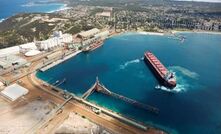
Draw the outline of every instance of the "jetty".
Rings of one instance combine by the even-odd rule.
[[[132,99],[116,93],[112,92],[105,87],[104,85],[99,82],[98,78],[97,76],[95,84],[91,85],[93,86],[87,90],[82,96],[82,98],[86,100],[92,93],[96,91],[96,92],[105,94],[106,95],[110,96],[123,101],[130,104],[140,108],[142,108],[150,112],[157,114],[159,113],[159,109],[150,105],[144,104],[135,100]]]

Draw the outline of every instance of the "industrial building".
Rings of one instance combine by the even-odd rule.
[[[100,30],[96,28],[93,28],[93,29],[86,31],[84,31],[80,33],[77,35],[79,38],[86,39],[92,38],[92,37],[100,32]]]
[[[57,47],[63,46],[65,43],[69,43],[73,41],[73,38],[71,34],[64,34],[59,33],[59,34],[55,36],[57,37],[53,37],[43,41],[38,41],[37,40],[36,45],[40,51],[41,50],[46,51],[51,50]]]
[[[0,94],[8,99],[12,101],[14,101],[21,97],[25,95],[29,92],[28,89],[25,88],[17,84],[13,84],[9,86],[8,86],[3,90],[2,90]]]
[[[17,46],[7,48],[1,49],[0,50],[0,57],[5,56],[12,54],[19,54],[21,52],[22,53],[26,53],[27,51],[37,49],[37,48],[34,42],[30,42],[32,43],[28,43]]]
[[[58,37],[52,37],[54,38],[50,38],[46,40],[42,41],[38,41],[36,42],[36,46],[37,46],[39,50],[47,51],[48,50],[55,49],[53,48],[57,47],[61,45],[61,43]]]
[[[0,57],[0,69],[5,69],[13,67],[18,67],[22,65],[24,65],[28,62],[26,60],[18,56],[14,55],[6,55],[8,56],[4,56]]]
[[[99,39],[98,37],[95,37],[88,39],[82,42],[82,45],[84,46],[91,45],[89,44],[93,43]]]
[[[107,38],[110,34],[111,33],[107,30],[108,31],[104,31],[99,33],[93,36],[96,38],[98,38],[102,39],[102,40]]]
[[[61,39],[60,37],[61,42],[65,44],[65,43],[69,43],[73,42],[73,36],[70,34],[63,34]]]
[[[95,41],[102,40],[106,39],[109,35],[110,34],[109,31],[104,31],[99,33],[98,33],[93,36],[93,37],[82,42],[82,43],[83,46],[87,46],[95,42]]]

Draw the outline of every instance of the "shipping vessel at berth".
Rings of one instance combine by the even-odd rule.
[[[92,51],[102,46],[103,44],[103,40],[99,40],[101,41],[98,41],[85,48],[83,51],[86,52]]]
[[[172,89],[173,88],[176,86],[176,81],[174,73],[171,72],[167,70],[163,64],[158,60],[156,56],[155,56],[150,52],[145,52],[144,57],[144,59],[147,64],[152,71],[155,75],[161,84],[164,85],[164,86]]]

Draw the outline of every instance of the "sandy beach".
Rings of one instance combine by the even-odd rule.
[[[165,33],[153,32],[138,32],[139,34],[150,35],[156,35],[163,36],[164,34]]]
[[[199,33],[212,34],[216,34],[221,35],[221,32],[207,31],[202,31],[196,30],[190,31],[192,30],[187,31],[189,30],[185,31],[182,31],[172,30],[172,33]]]
[[[212,34],[216,34],[221,35],[221,32],[207,31],[192,30],[191,32],[191,30],[181,31],[175,30],[173,30],[170,32],[174,34],[179,33],[199,33]],[[140,34],[147,35],[153,35],[164,36],[167,31],[164,31],[164,33],[160,32],[153,32],[139,31],[128,31],[128,33],[132,32],[136,32]],[[112,36],[122,34],[126,32],[124,32],[114,32]]]

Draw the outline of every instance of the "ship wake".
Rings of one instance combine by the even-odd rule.
[[[158,85],[154,88],[157,89],[169,92],[176,93],[184,92],[191,88],[191,86],[187,80],[184,76],[184,75],[189,77],[193,79],[196,79],[200,76],[197,73],[193,72],[190,71],[184,68],[177,66],[172,66],[174,67],[169,67],[169,70],[173,71],[175,73],[177,81],[177,84],[175,88],[171,89],[166,87],[162,85]]]
[[[162,90],[168,92],[175,93],[184,92],[186,90],[185,85],[179,84],[177,84],[175,88],[171,89],[161,85],[158,85],[154,88],[157,89]]]
[[[188,77],[194,79],[198,79],[199,78],[199,74],[198,74],[195,72],[189,70],[183,67],[179,66],[172,66],[168,68],[174,72],[179,72]]]
[[[133,64],[138,63],[144,59],[142,58],[138,59],[137,59],[125,62],[123,65],[120,65],[120,69],[124,69],[131,64]]]

